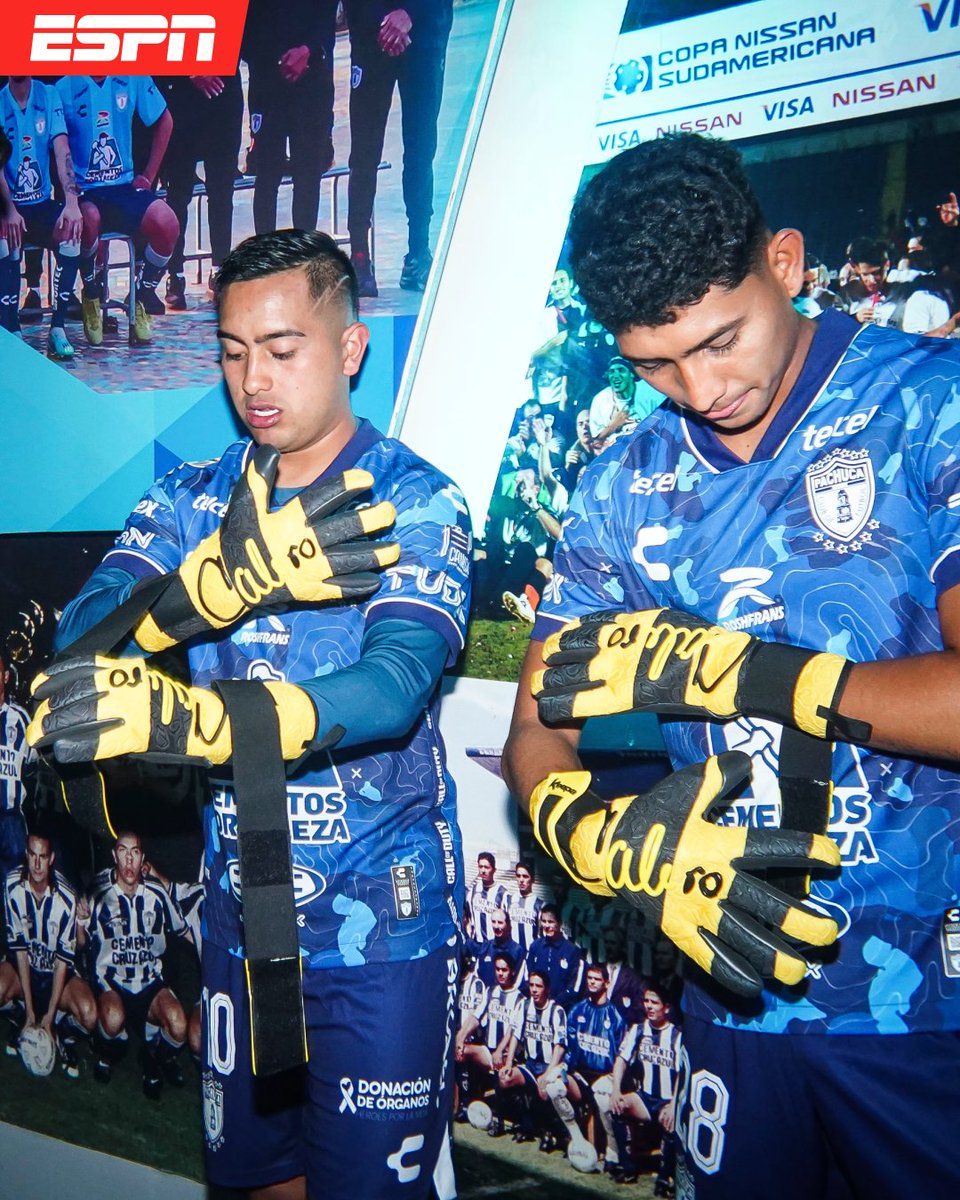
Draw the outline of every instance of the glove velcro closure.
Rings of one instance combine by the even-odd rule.
[[[812,736],[828,740],[839,737],[860,742],[869,740],[871,729],[868,724],[842,717],[837,710],[852,664],[841,656],[781,644],[758,642],[741,674],[737,695],[737,708],[745,715],[762,717],[795,727]]]

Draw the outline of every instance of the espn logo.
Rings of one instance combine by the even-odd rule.
[[[12,24],[0,64],[10,74],[52,75],[79,74],[191,75],[196,74],[235,75],[247,6],[246,0],[149,0],[141,5],[135,0],[95,0],[83,6],[55,0],[22,0],[10,15]]]
[[[62,63],[71,61],[100,64],[135,64],[143,46],[166,44],[166,64],[184,62],[188,30],[195,39],[193,62],[209,65],[213,59],[216,28],[216,18],[207,14],[175,15],[169,20],[162,14],[83,15],[79,16],[38,14],[35,19],[31,55],[31,59]]]

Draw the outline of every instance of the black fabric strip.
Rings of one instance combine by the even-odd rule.
[[[826,834],[829,817],[832,769],[832,743],[787,726],[783,728],[779,757],[779,781],[781,797],[781,828],[810,833]],[[767,874],[768,881],[791,896],[804,898],[808,893],[808,878],[799,871]]]
[[[286,776],[282,757],[278,716],[271,695],[262,684],[252,681],[221,680],[212,685],[222,698],[230,718],[233,746],[232,761],[238,824],[238,851],[245,945],[249,973],[254,1063],[257,1076],[267,1076],[302,1065],[306,1060],[305,1024],[300,974],[299,947],[287,812]]]

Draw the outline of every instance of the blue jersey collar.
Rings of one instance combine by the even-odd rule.
[[[359,417],[355,433],[328,467],[322,472],[317,481],[334,476],[354,466],[364,454],[368,452],[375,444],[383,439],[384,435],[367,419]],[[303,488],[285,488],[275,487],[273,493],[273,506],[280,506],[298,494]],[[255,447],[252,442],[244,461],[244,467]]]
[[[860,328],[855,320],[835,310],[826,310],[816,321],[814,336],[797,380],[765,433],[750,462],[769,460],[773,458],[821,390]],[[717,471],[744,466],[745,462],[718,439],[713,425],[685,410],[681,415],[681,422],[687,438],[699,456]]]

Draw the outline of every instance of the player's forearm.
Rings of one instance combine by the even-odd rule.
[[[126,600],[138,580],[135,576],[117,567],[102,564],[94,573],[78,596],[66,606],[58,624],[54,641],[54,649],[58,653],[69,646]]]
[[[530,682],[533,672],[542,666],[542,643],[531,641],[521,672],[511,727],[503,752],[501,764],[503,776],[513,794],[525,809],[534,787],[554,771],[582,769],[575,748],[579,738],[579,729],[572,727],[548,727],[540,721]]]
[[[63,135],[54,139],[54,156],[59,179],[68,202],[79,200],[80,190],[77,183],[71,154],[67,137]]]
[[[898,754],[956,760],[960,759],[960,727],[955,719],[960,707],[960,652],[948,650],[942,652],[902,659],[858,664],[851,671],[838,708],[842,716],[868,722],[872,728],[870,746]]]
[[[163,112],[153,126],[151,146],[148,160],[141,174],[149,180],[152,185],[156,180],[170,140],[173,128],[173,120],[169,110]]]
[[[313,701],[318,713],[318,735],[322,736],[336,724],[347,730],[338,744],[343,747],[402,737],[411,729],[432,696],[442,674],[448,651],[447,644],[441,635],[428,627],[407,619],[385,619],[368,626],[364,635],[359,661],[338,671],[299,684]]]

